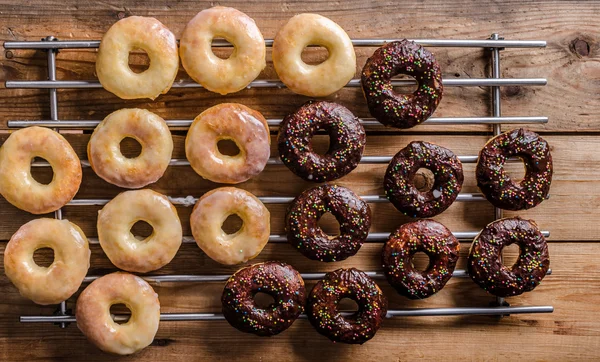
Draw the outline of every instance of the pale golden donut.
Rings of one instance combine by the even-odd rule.
[[[17,288],[22,295],[38,304],[46,305],[51,304],[57,304],[71,297],[78,289],[87,273],[90,263],[90,252],[87,238],[78,226],[66,220],[58,220],[47,218],[33,220],[25,224],[13,235],[8,243],[4,252],[4,266],[6,275]],[[37,265],[33,259],[34,252],[42,248],[51,248],[54,252],[54,260],[50,266],[44,267]]]
[[[122,355],[132,354],[146,347],[151,344],[159,327],[160,313],[160,304],[158,296],[150,285],[138,276],[122,272],[116,272],[99,278],[94,281],[82,292],[77,301],[76,308],[76,318],[78,327],[87,338],[100,349],[106,352]],[[119,324],[113,321],[110,312],[110,307],[116,304],[124,304],[131,312],[131,316],[125,324]]]
[[[47,128],[34,126],[19,130],[11,134],[0,149],[0,192],[10,203],[19,208],[34,214],[43,214],[57,210],[69,202],[76,194],[81,183],[82,175],[80,160],[67,140],[60,134]],[[38,182],[31,176],[31,161],[36,157],[41,157],[48,161],[54,173],[52,181],[46,185]]]
[[[166,122],[156,114],[142,109],[122,109],[108,115],[95,129],[89,141],[87,150],[89,163],[97,175],[108,182],[124,188],[139,188],[155,182],[163,175],[170,162],[173,148],[173,141]],[[133,138],[141,144],[141,152],[138,157],[128,158],[122,155],[120,148],[120,142],[127,137]]]
[[[119,268],[127,271],[144,273],[158,269],[169,263],[177,252],[182,242],[182,227],[176,210],[167,197],[152,190],[145,189],[124,192],[120,194],[104,206],[99,212],[97,224],[98,237],[101,247],[113,264]],[[133,225],[139,221],[144,221],[151,225],[153,229],[152,234],[143,240],[138,240],[130,231]]]
[[[244,190],[232,187],[223,187],[211,191],[203,195],[197,202],[190,217],[191,230],[194,238],[199,247],[212,259],[222,264],[233,265],[245,262],[256,257],[262,250],[268,241],[270,233],[270,213],[258,198]],[[227,234],[222,228],[224,221],[232,214],[238,215],[244,221],[242,226],[235,234]]]
[[[356,68],[356,57],[351,40],[343,29],[330,19],[316,14],[299,14],[290,19],[284,27],[280,29],[274,40],[272,52],[272,60],[277,73],[282,82],[295,93],[315,97],[327,96],[337,91],[343,87],[353,78]],[[319,65],[310,65],[303,62],[301,56],[303,49],[311,44],[325,47],[329,53],[329,57]]]
[[[260,173],[264,168],[270,156],[270,137],[267,122],[261,113],[243,105],[234,103],[224,103],[209,108],[196,117],[189,129],[185,142],[186,156],[192,167],[200,176],[213,182],[233,184],[243,182]],[[221,140],[233,140],[241,152],[234,156],[223,155],[219,152],[217,144]]]
[[[187,24],[180,42],[180,51],[182,63],[190,77],[207,89],[223,95],[239,91],[247,86],[255,79],[266,65],[265,57],[266,53],[264,39],[254,20],[243,13],[233,8],[217,6],[212,8],[201,11]],[[233,52],[228,59],[221,59],[213,53],[211,44],[215,37],[224,38],[234,46]]]
[[[123,99],[149,98],[154,99],[160,95],[168,92],[177,74],[179,65],[179,59],[176,39],[173,33],[158,20],[150,17],[131,16],[118,21],[110,27],[101,40],[96,61],[96,71],[99,81],[105,89]],[[136,49],[141,49],[146,52],[150,61],[149,68],[140,73],[133,72],[129,66],[129,53]]]

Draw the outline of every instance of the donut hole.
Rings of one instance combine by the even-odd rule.
[[[128,64],[131,71],[135,73],[142,73],[148,69],[150,65],[150,59],[146,51],[142,49],[136,48],[130,51],[128,57]]]
[[[130,137],[126,137],[120,141],[120,151],[123,156],[127,158],[135,158],[140,155],[142,150],[142,146],[139,141],[134,138]]]
[[[275,303],[275,301],[274,297],[267,293],[261,292],[256,292],[253,297],[255,305],[259,308],[262,309],[268,309],[272,307]]]
[[[325,47],[311,44],[303,49],[301,53],[301,58],[304,63],[308,65],[318,65],[324,62],[328,59],[330,55],[328,49]]]
[[[51,183],[54,177],[53,167],[32,167],[31,171],[31,175],[34,180],[43,185],[47,185]],[[48,161],[41,157],[36,157],[31,160],[32,165],[35,164],[48,163]]]
[[[141,220],[140,220],[136,222],[135,222],[132,227],[131,226],[130,232],[136,239],[142,241],[146,239],[150,236],[151,236],[153,232],[153,228],[150,224],[145,221]]]
[[[412,258],[412,267],[416,270],[422,272],[426,271],[429,267],[430,263],[430,258],[426,253],[422,252],[419,251],[414,254]]]
[[[357,303],[354,299],[347,297],[343,297],[338,303],[338,309],[342,311],[349,312],[357,312],[359,311],[359,307]]]
[[[331,238],[334,238],[340,234],[340,225],[338,221],[333,214],[328,212],[323,214],[319,220],[318,224],[322,231],[326,234]]]
[[[412,94],[417,91],[418,87],[415,78],[408,75],[402,74],[398,74],[393,76],[391,80],[392,81],[393,91],[398,94]]]
[[[428,192],[432,189],[435,182],[435,177],[434,173],[430,170],[426,168],[421,168],[417,170],[413,179],[413,182],[416,188],[421,192]]]
[[[503,168],[505,173],[512,181],[516,183],[520,183],[525,177],[526,170],[524,162],[506,162]]]
[[[230,214],[224,221],[221,227],[224,232],[229,235],[235,234],[236,233],[242,228],[243,224],[243,220],[236,214]]]
[[[510,269],[511,268],[516,264],[519,258],[520,250],[519,244],[513,243],[502,248],[502,253],[501,260],[503,265]]]
[[[127,323],[131,314],[131,311],[125,304],[121,303],[117,303],[110,306],[110,314],[113,321],[117,324],[123,324]]]
[[[225,41],[226,39],[222,37],[214,37],[212,41],[212,46],[213,44],[212,50],[214,55],[221,59],[225,60],[230,58],[233,53],[235,49],[235,47],[233,46],[221,47],[214,47],[215,41],[222,42],[220,41]]]
[[[321,156],[322,156],[326,155],[329,151],[330,145],[330,138],[328,137],[322,137],[320,136],[315,139],[315,137],[313,137],[310,141],[310,146],[313,152]]]
[[[231,139],[222,139],[217,142],[217,146],[219,153],[225,156],[232,156],[230,157],[236,156],[241,152],[236,142]]]
[[[50,266],[54,261],[55,256],[54,251],[52,248],[44,247],[38,249],[34,251],[33,255],[33,259],[36,265],[46,268]]]

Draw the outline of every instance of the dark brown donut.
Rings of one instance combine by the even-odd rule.
[[[524,129],[516,129],[495,137],[486,144],[480,153],[476,170],[477,184],[487,199],[496,207],[508,210],[519,210],[528,209],[536,206],[548,197],[553,171],[550,147],[547,142],[534,132]],[[523,160],[526,172],[522,181],[518,183],[514,182],[505,172],[503,168],[506,161],[509,157],[518,157]]]
[[[549,254],[546,241],[534,222],[530,220],[524,220],[517,217],[501,219],[488,224],[476,238],[471,246],[468,261],[468,271],[471,278],[481,287],[491,294],[502,297],[515,296],[534,289],[539,284],[546,274],[549,268]],[[511,268],[505,267],[500,258],[500,253],[503,248],[516,242],[520,248],[520,254],[516,263]]]
[[[355,116],[346,108],[336,103],[324,101],[309,101],[293,113],[285,117],[280,127],[278,135],[278,149],[282,162],[296,175],[308,181],[321,182],[335,180],[351,172],[360,162],[366,141],[366,136],[363,126]],[[313,152],[311,140],[318,130],[324,130],[330,137],[329,149],[324,156]]]
[[[415,141],[408,145],[394,156],[387,169],[384,179],[384,189],[387,197],[397,209],[407,216],[423,218],[435,216],[446,210],[455,200],[461,190],[464,177],[461,163],[454,153],[446,148],[422,141]],[[431,170],[435,179],[432,187],[429,191],[423,192],[419,191],[414,183],[414,178],[419,168],[425,168]]]
[[[452,275],[459,257],[460,243],[453,235],[451,231],[442,224],[433,220],[425,219],[402,225],[392,233],[389,239],[384,246],[382,256],[383,267],[387,280],[400,294],[412,299],[423,299],[431,296],[443,288]],[[413,265],[412,260],[416,252],[423,252],[429,256],[430,261],[426,271],[417,271]]]
[[[288,210],[286,217],[286,230],[289,243],[310,259],[330,262],[343,260],[357,253],[367,236],[371,223],[371,213],[368,204],[349,189],[341,186],[321,185],[304,191],[293,201]],[[319,219],[328,212],[334,215],[340,226],[340,235],[333,238],[329,237],[318,225]]]
[[[255,334],[261,336],[271,336],[281,333],[294,323],[303,310],[305,302],[305,293],[304,282],[300,274],[292,266],[278,262],[265,262],[252,265],[241,269],[230,277],[223,291],[222,298],[222,311],[227,321],[234,327],[243,332]],[[270,294],[274,299],[274,303],[267,308],[260,308],[255,304],[254,295],[259,292]]]
[[[361,79],[362,87],[371,115],[384,125],[400,128],[410,128],[424,121],[432,115],[441,100],[443,92],[442,77],[440,68],[432,53],[419,45],[407,40],[389,42],[378,49],[367,61],[363,69]],[[398,74],[405,74],[413,77],[417,82],[418,88],[414,93],[406,95],[394,92],[391,79]]]
[[[365,273],[354,268],[341,269],[328,273],[323,280],[319,281],[312,290],[308,298],[306,308],[309,321],[318,332],[333,341],[351,344],[362,344],[374,337],[387,313],[387,300],[375,282]],[[338,308],[338,302],[344,298],[354,299],[358,306],[358,311],[351,315],[342,315]]]

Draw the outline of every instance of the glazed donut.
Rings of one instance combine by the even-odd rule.
[[[371,115],[384,125],[399,128],[411,128],[424,121],[432,115],[441,100],[443,92],[442,77],[440,68],[432,53],[419,45],[407,40],[389,42],[378,49],[367,61],[363,69],[361,80],[364,95]],[[392,78],[399,74],[405,74],[414,78],[417,83],[417,90],[411,94],[399,94],[393,91]]]
[[[309,321],[318,332],[333,341],[351,344],[362,344],[374,337],[387,313],[387,300],[375,282],[365,273],[354,268],[340,269],[326,274],[325,278],[316,284],[309,295],[306,306],[306,311]],[[338,308],[338,302],[344,298],[354,299],[358,306],[358,311],[350,316],[344,317]]]
[[[87,238],[78,226],[66,220],[58,220],[45,218],[30,221],[19,228],[9,241],[4,252],[4,268],[7,276],[23,296],[40,305],[57,304],[71,297],[78,289],[87,273],[90,263],[90,252]],[[54,252],[54,260],[50,266],[44,267],[37,265],[33,259],[34,252],[42,248],[51,248]]]
[[[553,172],[552,159],[549,144],[537,134],[525,129],[515,129],[495,137],[486,144],[480,153],[476,169],[476,176],[478,186],[487,199],[496,207],[508,210],[519,210],[528,209],[536,206],[548,197]],[[517,157],[523,160],[526,172],[523,180],[518,183],[512,180],[506,173],[503,168],[506,161],[509,157]]]
[[[125,272],[117,272],[97,278],[82,292],[77,301],[76,308],[76,318],[78,327],[88,340],[105,352],[121,355],[128,355],[141,350],[151,344],[158,329],[160,317],[160,305],[158,296],[150,285],[140,277]],[[110,306],[123,303],[131,311],[131,315],[127,323],[119,324],[113,321],[110,311]]]
[[[417,218],[423,218],[435,216],[446,210],[455,200],[461,190],[464,178],[461,162],[452,151],[443,147],[423,141],[415,141],[410,143],[393,157],[387,169],[384,179],[384,187],[386,196],[398,210],[407,216]],[[421,192],[414,184],[414,179],[417,171],[422,168],[429,169],[433,174],[435,179],[430,190]]]
[[[272,53],[273,64],[280,79],[289,89],[296,93],[312,97],[323,97],[332,94],[345,86],[354,76],[356,69],[356,58],[352,42],[344,30],[337,24],[328,18],[315,14],[300,14],[291,18],[278,32],[273,42]],[[317,45],[327,48],[329,56],[325,61],[317,65],[310,65],[303,62],[301,56],[303,49],[310,45]]]
[[[8,202],[21,209],[34,214],[44,214],[57,210],[72,200],[79,188],[82,178],[82,171],[79,158],[67,140],[60,134],[47,128],[33,126],[13,132],[0,148],[0,192]],[[48,161],[54,174],[52,180],[49,184],[41,184],[31,176],[31,161],[36,157],[41,157]]]
[[[336,103],[323,101],[309,101],[293,113],[286,116],[280,126],[278,137],[278,148],[281,160],[295,174],[307,181],[320,182],[335,180],[351,172],[359,164],[366,142],[366,136],[363,126],[355,116],[346,108]],[[313,151],[311,141],[318,130],[323,130],[328,133],[330,140],[329,148],[325,155],[319,155]]]
[[[182,242],[182,228],[176,209],[169,201],[167,197],[149,189],[122,192],[104,206],[98,213],[97,229],[99,242],[103,250],[112,263],[119,268],[127,271],[144,273],[158,269],[169,263],[177,252]],[[132,226],[139,221],[146,221],[153,229],[152,234],[141,241],[131,233]]]
[[[303,311],[305,302],[305,291],[304,282],[301,276],[293,267],[284,263],[271,261],[252,265],[241,269],[230,277],[223,291],[221,300],[223,314],[230,325],[243,332],[250,333],[260,336],[274,336],[289,328]],[[254,297],[259,292],[268,294],[273,297],[274,303],[263,309],[255,304]]]
[[[487,225],[474,240],[471,246],[467,265],[470,277],[482,288],[491,294],[501,297],[515,296],[532,290],[539,284],[548,271],[550,262],[547,243],[534,221],[517,217],[497,220]],[[503,248],[514,243],[519,246],[520,254],[515,264],[511,267],[505,266],[501,260],[501,252]]]
[[[286,215],[286,228],[288,242],[310,259],[330,262],[343,260],[357,253],[367,237],[371,222],[371,212],[368,204],[349,189],[341,186],[322,185],[305,191],[293,200]],[[334,215],[340,226],[340,235],[333,237],[328,236],[318,225],[319,219],[328,212]]]
[[[400,294],[412,299],[423,299],[431,296],[443,288],[452,275],[459,257],[460,244],[447,227],[433,220],[425,219],[402,225],[390,235],[389,239],[384,246],[382,256],[383,267],[387,280]],[[422,252],[428,255],[430,261],[426,271],[415,270],[412,260],[416,252]]]
[[[155,182],[162,176],[170,163],[173,147],[173,143],[170,132],[166,123],[162,118],[151,112],[141,109],[122,109],[108,115],[95,129],[89,141],[87,151],[90,165],[96,174],[106,181],[115,185],[126,188],[139,188]],[[120,151],[120,142],[126,137],[133,138],[141,144],[141,152],[137,157],[131,158],[125,157]]]
[[[120,20],[111,26],[102,38],[99,48],[96,63],[96,73],[103,88],[123,99],[149,98],[153,100],[161,94],[167,93],[171,87],[178,71],[179,65],[179,59],[177,47],[177,41],[173,33],[159,21],[149,17],[131,16]],[[129,66],[129,53],[137,48],[146,52],[150,61],[148,69],[140,73],[133,72]]]
[[[268,241],[270,233],[270,213],[258,198],[244,190],[232,187],[223,187],[206,192],[196,203],[190,217],[190,222],[192,233],[197,244],[210,258],[222,264],[233,265],[245,262],[256,257],[262,250]],[[242,227],[233,234],[227,234],[222,228],[224,221],[232,214],[238,215],[243,221]]]
[[[224,103],[209,108],[196,117],[189,129],[185,143],[186,156],[195,172],[204,178],[214,182],[233,184],[244,182],[262,172],[270,156],[270,136],[266,119],[259,112],[240,104],[232,103]],[[217,144],[221,140],[232,140],[239,149],[239,154],[234,156],[224,155],[219,152]]]
[[[266,66],[266,51],[264,39],[254,20],[245,14],[233,8],[217,6],[200,12],[186,25],[180,44],[180,53],[183,66],[191,78],[209,90],[223,95],[241,90],[248,86],[260,73]],[[226,59],[221,59],[212,52],[212,40],[217,37],[222,37],[232,44],[234,48],[233,53]]]

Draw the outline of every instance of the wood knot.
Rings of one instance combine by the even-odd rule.
[[[519,86],[508,86],[504,88],[504,92],[507,97],[513,97],[518,96],[521,92],[521,87]]]
[[[431,190],[435,182],[435,177],[432,171],[428,169],[424,168],[419,168],[414,177],[413,182],[416,188],[421,192],[427,192]]]
[[[157,339],[155,338],[151,344],[153,346],[158,346],[162,347],[167,346],[173,343],[175,341],[172,339],[167,339],[169,338],[163,339]]]
[[[126,17],[126,16],[125,12],[121,12],[123,11],[119,12],[118,11],[117,17],[118,19],[122,19]]]
[[[13,55],[12,51],[9,50],[5,52],[5,58],[8,59],[12,59],[14,55]]]
[[[570,47],[571,51],[580,57],[586,57],[590,55],[590,46],[588,42],[582,39],[578,38],[576,38],[571,42]]]

